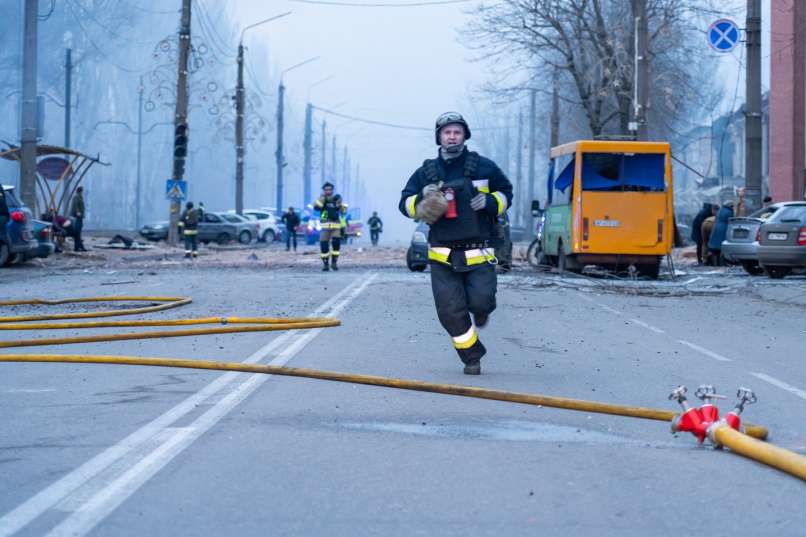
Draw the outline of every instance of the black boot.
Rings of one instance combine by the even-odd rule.
[[[338,271],[338,267],[337,264],[338,256],[334,256],[332,259],[332,263],[331,263],[333,272],[334,271]]]
[[[464,374],[469,375],[481,375],[480,360],[474,360],[465,364],[464,369]]]
[[[330,270],[329,259],[330,258],[323,258],[323,266],[322,271],[328,271]]]

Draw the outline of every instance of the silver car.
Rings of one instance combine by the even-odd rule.
[[[787,204],[783,203],[776,203],[756,211],[748,216],[740,217],[733,217],[729,219],[725,239],[722,244],[722,256],[730,263],[741,264],[745,271],[752,275],[761,275],[764,271],[759,264],[757,251],[758,245],[757,234],[761,225]]]
[[[796,269],[806,269],[806,202],[796,202],[787,204],[760,227],[759,234],[758,259],[765,272],[772,278],[782,278],[791,273]]]

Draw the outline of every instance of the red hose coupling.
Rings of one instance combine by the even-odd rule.
[[[725,415],[724,421],[732,428],[738,431],[741,431],[741,419],[738,413],[732,411]]]
[[[458,217],[457,211],[455,195],[453,188],[447,188],[445,191],[445,197],[448,203],[447,210],[445,214],[445,218],[450,219],[454,219]]]
[[[689,432],[695,435],[701,444],[706,436],[707,425],[704,425],[703,418],[700,409],[696,408],[690,408],[674,419],[671,426],[673,432]]]
[[[711,403],[706,403],[700,407],[700,413],[704,422],[708,425],[719,420],[719,411],[717,406]]]

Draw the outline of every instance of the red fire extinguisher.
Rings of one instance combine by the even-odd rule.
[[[447,210],[445,214],[445,218],[449,219],[453,219],[457,217],[456,203],[454,190],[450,187],[445,189],[445,197],[448,203]]]

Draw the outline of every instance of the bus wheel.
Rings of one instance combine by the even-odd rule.
[[[659,276],[660,262],[656,262],[656,263],[640,265],[637,267],[640,275],[647,277],[653,280],[657,280]]]

